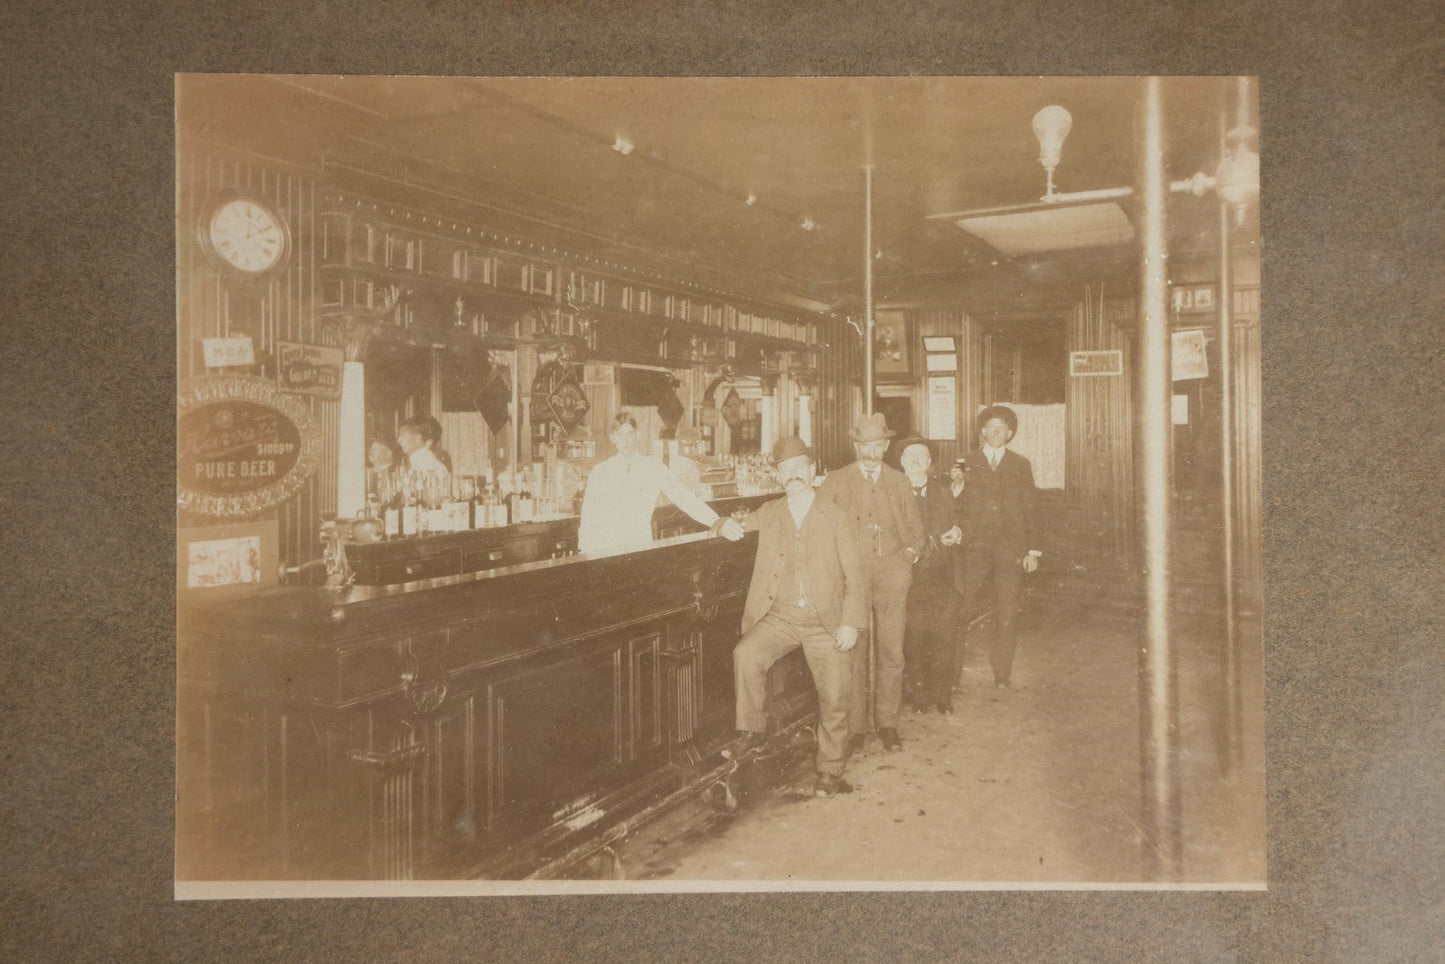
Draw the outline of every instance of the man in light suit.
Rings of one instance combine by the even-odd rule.
[[[979,414],[981,447],[968,455],[963,522],[963,578],[961,590],[967,611],[991,574],[997,606],[995,638],[988,653],[996,687],[1009,688],[1016,642],[1015,625],[1023,573],[1037,570],[1041,553],[1033,547],[1034,537],[1032,511],[1035,487],[1029,460],[1006,448],[1018,429],[1017,415],[1006,406],[994,405]]]
[[[766,503],[746,518],[745,530],[759,532],[759,544],[742,620],[743,634],[734,651],[737,737],[723,755],[740,761],[763,745],[766,728],[765,702],[768,670],[781,657],[801,646],[818,692],[818,710],[815,794],[827,798],[844,789],[841,778],[846,758],[848,731],[848,702],[852,669],[850,653],[866,615],[865,588],[860,558],[852,529],[835,506],[817,497],[813,489],[814,465],[812,454],[801,439],[792,436],[776,443],[772,454],[786,496]],[[724,537],[735,538],[731,530],[723,529]]]
[[[851,435],[858,461],[828,475],[818,494],[840,508],[853,529],[863,559],[871,609],[876,622],[877,638],[868,640],[876,655],[876,674],[873,693],[868,692],[868,645],[855,648],[849,749],[855,752],[866,744],[870,698],[879,739],[890,753],[903,747],[896,727],[902,698],[907,602],[913,566],[921,557],[925,541],[923,524],[912,488],[903,473],[881,462],[893,434],[881,413],[858,417]]]

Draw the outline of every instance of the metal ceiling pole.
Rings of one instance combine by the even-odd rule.
[[[872,196],[872,164],[864,165],[865,178],[864,279],[865,288],[864,301],[865,382],[864,386],[865,404],[865,413],[871,415],[874,410],[874,314],[873,291],[872,224],[871,210]]]
[[[1242,687],[1237,634],[1235,570],[1234,563],[1236,499],[1234,483],[1234,390],[1233,307],[1232,220],[1234,212],[1229,204],[1218,201],[1219,275],[1218,330],[1221,425],[1221,512],[1224,626],[1221,652],[1225,692],[1222,770],[1226,777],[1232,776],[1243,761]],[[1238,79],[1239,93],[1236,126],[1242,128],[1247,124],[1247,77]],[[1226,109],[1220,109],[1220,159],[1227,154],[1229,128]]]
[[[1176,655],[1170,638],[1171,539],[1171,339],[1167,309],[1166,203],[1169,191],[1164,169],[1162,82],[1157,76],[1145,79],[1141,140],[1141,242],[1139,416],[1142,524],[1146,612],[1139,667],[1140,695],[1142,818],[1147,872],[1156,880],[1179,880],[1182,868],[1181,809],[1179,771]]]
[[[872,164],[864,165],[865,179],[864,263],[864,303],[865,381],[864,390],[866,414],[872,415],[874,411],[874,323],[872,245]],[[877,611],[870,605],[867,646],[867,662],[868,684],[866,690],[868,705],[868,727],[870,731],[876,728],[876,701],[874,697],[877,685]]]

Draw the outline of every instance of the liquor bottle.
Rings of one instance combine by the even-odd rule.
[[[399,536],[403,538],[419,534],[419,515],[417,502],[412,485],[408,484],[403,487],[401,492]]]
[[[513,523],[523,523],[533,521],[534,513],[533,498],[526,470],[524,470],[519,484],[514,503],[513,518]]]
[[[483,514],[485,510],[484,494],[481,485],[481,477],[473,476],[470,480],[471,485],[468,503],[468,528],[474,530],[485,526],[485,519]]]
[[[466,477],[453,474],[444,478],[442,488],[444,499],[441,506],[444,517],[444,526],[446,531],[460,531],[468,528],[469,516],[469,501],[466,496]]]
[[[398,501],[394,500],[386,505],[383,515],[384,527],[384,534],[387,539],[395,539],[401,537],[401,515]]]
[[[502,500],[497,483],[489,483],[487,490],[486,500],[487,504],[487,524],[488,528],[505,526],[507,524],[506,507]]]

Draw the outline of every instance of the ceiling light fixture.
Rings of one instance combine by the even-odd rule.
[[[811,231],[815,229],[817,225],[811,218],[805,216],[802,221],[801,224],[802,229],[806,231]]]
[[[613,150],[625,156],[631,154],[634,149],[634,144],[619,134],[616,137],[612,147]]]
[[[1060,162],[1063,143],[1071,129],[1072,117],[1066,109],[1057,105],[1050,105],[1039,110],[1032,119],[1032,128],[1040,147],[1039,161],[1047,173],[1047,186],[1046,195],[1040,200],[1051,201],[1055,196],[1053,173]]]

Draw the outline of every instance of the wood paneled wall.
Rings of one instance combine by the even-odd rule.
[[[177,351],[179,380],[206,373],[201,351],[201,338],[248,335],[252,338],[261,377],[272,377],[276,341],[327,344],[318,325],[316,183],[307,173],[276,162],[245,157],[228,151],[179,148],[177,160]],[[261,195],[273,203],[289,224],[292,250],[285,266],[260,281],[242,282],[224,274],[209,260],[200,244],[200,230],[214,203],[228,192],[241,190]],[[295,566],[320,556],[317,528],[321,514],[336,510],[338,402],[306,398],[323,436],[321,467],[293,498],[259,518],[278,518],[281,537],[281,562]]]
[[[1134,308],[1132,300],[1101,300],[1096,288],[1087,285],[1084,300],[1072,310],[1067,326],[1067,351],[1119,349],[1123,354],[1123,373],[1118,375],[1066,378],[1066,475],[1069,498],[1083,513],[1085,523],[1098,535],[1100,550],[1108,554],[1118,566],[1130,567],[1133,554],[1134,502],[1134,468],[1132,438],[1133,370],[1131,343],[1124,326],[1131,326]]]
[[[854,327],[842,319],[832,319],[825,331],[827,346],[820,351],[819,396],[815,404],[815,450],[820,463],[830,471],[851,461],[853,457],[849,435],[856,413],[862,410],[861,388],[864,376],[864,351],[861,337]]]

